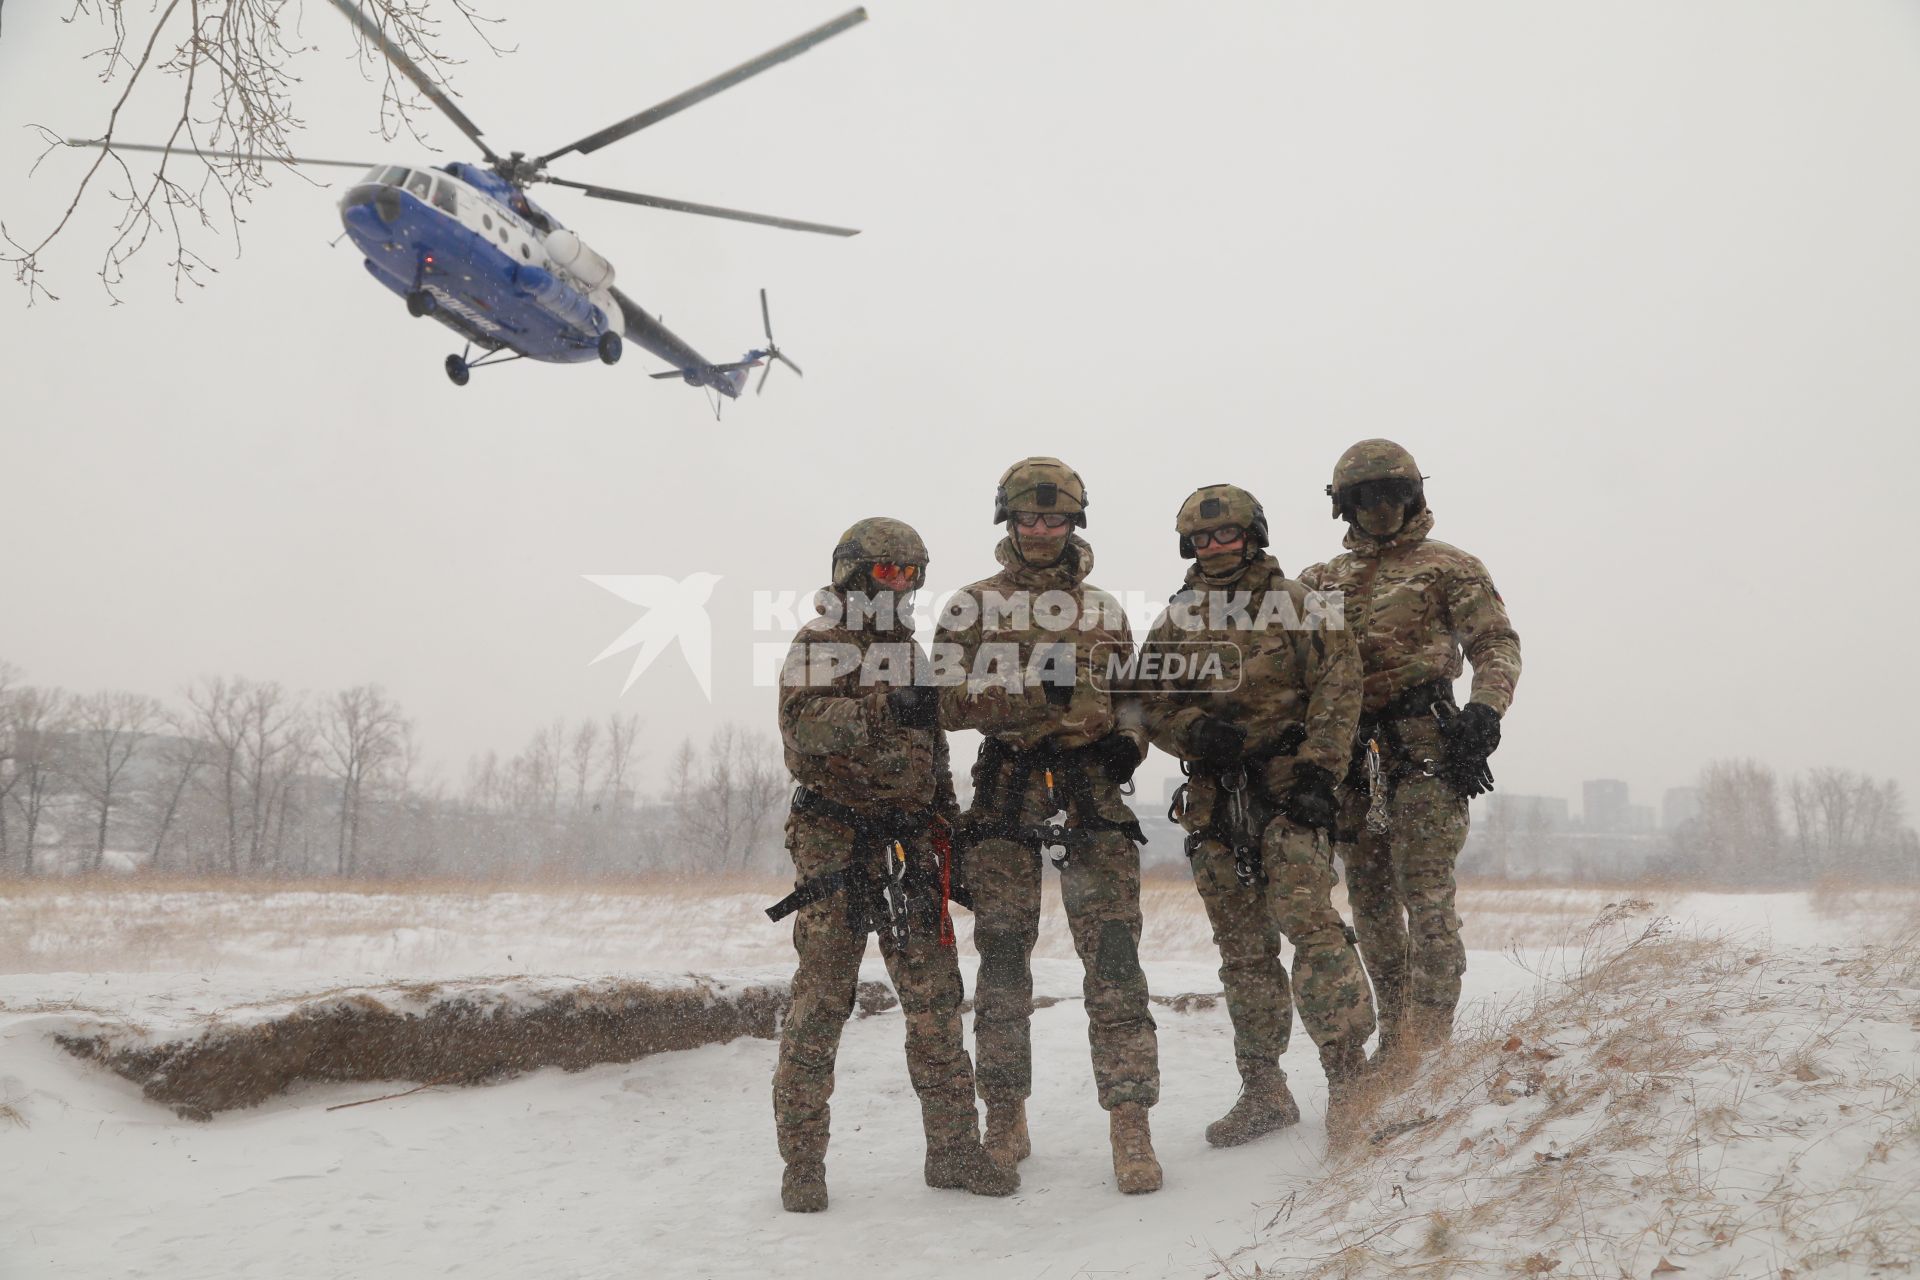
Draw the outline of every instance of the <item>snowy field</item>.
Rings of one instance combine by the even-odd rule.
[[[1728,1277],[1902,1274],[1920,1264],[1919,966],[1909,936],[1920,907],[1906,894],[1681,895],[1599,890],[1475,889],[1462,894],[1471,950],[1461,1044],[1381,1113],[1377,1140],[1330,1161],[1325,1150],[1323,1077],[1298,1035],[1286,1063],[1306,1117],[1295,1130],[1234,1151],[1208,1149],[1200,1133],[1236,1096],[1225,1008],[1158,1006],[1164,1099],[1152,1115],[1167,1188],[1150,1198],[1117,1196],[1088,1063],[1077,967],[1053,898],[1036,963],[1035,1047],[1034,1152],[1012,1201],[986,1201],[922,1186],[917,1108],[905,1079],[898,1010],[850,1021],[840,1057],[827,1215],[781,1213],[768,1091],[775,1044],[753,1038],[578,1071],[543,1070],[477,1088],[440,1087],[333,1111],[410,1085],[312,1084],[204,1123],[181,1119],[52,1038],[113,1028],[174,1040],[346,987],[393,998],[423,981],[528,991],[622,977],[683,984],[691,974],[778,985],[792,972],[787,932],[759,915],[776,883],[581,890],[253,891],[16,886],[0,892],[0,1136],[9,1188],[0,1201],[0,1277],[673,1276],[1111,1277],[1493,1275]],[[1150,881],[1143,957],[1155,996],[1219,991],[1205,920],[1190,885]],[[973,964],[965,913],[956,913],[970,990]],[[862,977],[885,981],[875,950]]]

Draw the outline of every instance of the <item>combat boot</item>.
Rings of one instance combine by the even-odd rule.
[[[1367,1087],[1369,1065],[1361,1041],[1345,1041],[1322,1046],[1321,1057],[1328,1084],[1328,1099],[1326,1115],[1329,1152],[1338,1152],[1364,1135],[1366,1119],[1377,1100],[1376,1092]]]
[[[1379,1040],[1367,1063],[1367,1072],[1371,1077],[1384,1081],[1395,1081],[1411,1075],[1417,1069],[1422,1057],[1422,1050],[1413,1038],[1406,1034],[1403,1020],[1397,1017],[1390,1021],[1381,1021]]]
[[[1003,1165],[995,1161],[977,1141],[969,1139],[960,1142],[929,1148],[925,1160],[925,1180],[928,1186],[940,1189],[963,1189],[972,1194],[987,1196],[1007,1196],[1019,1190],[1020,1180],[1017,1168],[1012,1164]]]
[[[1110,1114],[1110,1134],[1117,1188],[1124,1194],[1143,1194],[1159,1190],[1163,1182],[1163,1173],[1153,1149],[1146,1107],[1138,1103],[1123,1103],[1112,1107]]]
[[[1436,1051],[1449,1043],[1452,1035],[1452,1010],[1444,1006],[1415,1005],[1409,1012],[1402,1040],[1417,1056]]]
[[[802,1160],[788,1163],[783,1174],[781,1196],[783,1208],[788,1212],[807,1213],[824,1211],[828,1206],[828,1195],[823,1162]]]
[[[985,1137],[983,1144],[989,1155],[997,1162],[1011,1169],[1031,1155],[1031,1145],[1027,1124],[1024,1099],[1010,1102],[987,1102]]]
[[[1237,1146],[1300,1122],[1300,1111],[1288,1088],[1284,1072],[1276,1067],[1262,1064],[1245,1077],[1239,1098],[1227,1114],[1206,1127],[1205,1136],[1208,1143],[1216,1147]]]
[[[1378,1070],[1385,1065],[1396,1061],[1404,1043],[1402,1017],[1397,1009],[1391,1009],[1383,1002],[1378,1009],[1378,1040],[1369,1061],[1370,1069]]]

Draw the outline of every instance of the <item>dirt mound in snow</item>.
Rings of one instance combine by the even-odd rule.
[[[130,1027],[56,1038],[68,1051],[99,1063],[143,1087],[146,1096],[188,1118],[210,1119],[214,1112],[256,1105],[299,1082],[406,1081],[422,1084],[476,1084],[547,1066],[576,1070],[751,1036],[772,1038],[791,1000],[785,986],[759,985],[738,988],[696,977],[681,987],[617,981],[546,987],[522,983],[425,985],[362,989],[299,1002],[282,1010],[252,1011],[186,1039],[157,1039]],[[863,1016],[897,1005],[893,991],[880,983],[861,983],[857,1001]]]
[[[1313,1178],[1292,1184],[1257,1243],[1222,1261],[1217,1275],[1237,1277],[1768,1277],[1904,1274],[1920,1266],[1920,934],[1888,942],[1775,952],[1735,940],[1678,936],[1631,902],[1610,909],[1563,971],[1544,973],[1536,996],[1468,1027],[1376,1110],[1363,1138]]]

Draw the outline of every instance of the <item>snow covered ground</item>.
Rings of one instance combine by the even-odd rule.
[[[1056,911],[1046,922],[1035,987],[1060,1001],[1035,1012],[1034,1154],[1012,1201],[980,1200],[920,1184],[918,1112],[905,1078],[898,1011],[850,1021],[840,1057],[827,1215],[782,1214],[768,1096],[774,1044],[753,1038],[572,1073],[549,1069],[479,1088],[439,1088],[339,1111],[326,1108],[393,1091],[377,1084],[311,1085],[202,1124],[179,1119],[122,1079],[67,1054],[51,1037],[129,1023],[166,1038],[341,986],[437,980],[532,982],[705,974],[779,983],[791,973],[786,932],[757,914],[773,885],[676,886],[629,892],[155,892],[34,887],[0,897],[0,1151],[10,1177],[0,1204],[0,1276],[522,1277],[838,1275],[1076,1277],[1434,1274],[1650,1275],[1663,1258],[1694,1276],[1870,1275],[1870,1265],[1920,1265],[1886,1220],[1914,1227],[1920,1116],[1914,1105],[1920,973],[1867,948],[1913,913],[1912,899],[1696,894],[1628,912],[1620,929],[1664,913],[1676,921],[1659,954],[1703,930],[1736,933],[1740,962],[1718,978],[1643,967],[1566,1005],[1585,924],[1621,893],[1490,890],[1466,894],[1472,1036],[1410,1094],[1382,1108],[1382,1124],[1412,1125],[1346,1156],[1326,1155],[1322,1074],[1298,1038],[1286,1062],[1307,1117],[1296,1130],[1232,1152],[1208,1149],[1200,1134],[1236,1091],[1225,1008],[1158,1009],[1164,1098],[1152,1117],[1168,1185],[1152,1197],[1117,1196],[1087,1058],[1078,973]],[[1627,1097],[1648,1099],[1655,1154],[1691,1104],[1697,1195],[1751,1211],[1640,1243],[1674,1190],[1588,1132]],[[1219,990],[1206,927],[1190,886],[1150,884],[1144,959],[1156,995]],[[1621,1048],[1654,1040],[1623,1026],[1671,989],[1675,1021],[1715,1013],[1708,1055],[1643,1063]],[[1591,1232],[1546,1212],[1532,1182],[1579,1172],[1570,1203],[1595,1216]],[[1875,1241],[1836,1245],[1848,1221],[1882,1225]],[[1474,1217],[1475,1200],[1512,1204],[1509,1217]],[[1851,1178],[1890,1179],[1877,1200]],[[1511,1051],[1495,1036],[1511,1026],[1525,1033]],[[885,980],[875,952],[862,977]],[[974,968],[961,915],[963,967]]]

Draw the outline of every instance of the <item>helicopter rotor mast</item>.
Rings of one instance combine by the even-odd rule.
[[[589,197],[799,231],[845,237],[859,234],[858,229],[761,214],[612,188],[551,176],[544,171],[552,160],[574,153],[588,154],[623,139],[760,74],[867,20],[865,7],[857,7],[754,58],[629,117],[549,153],[530,158],[518,149],[502,158],[484,142],[481,130],[411,58],[389,39],[378,23],[364,13],[358,0],[330,0],[454,125],[476,145],[496,174],[519,189],[539,181],[579,190]]]

